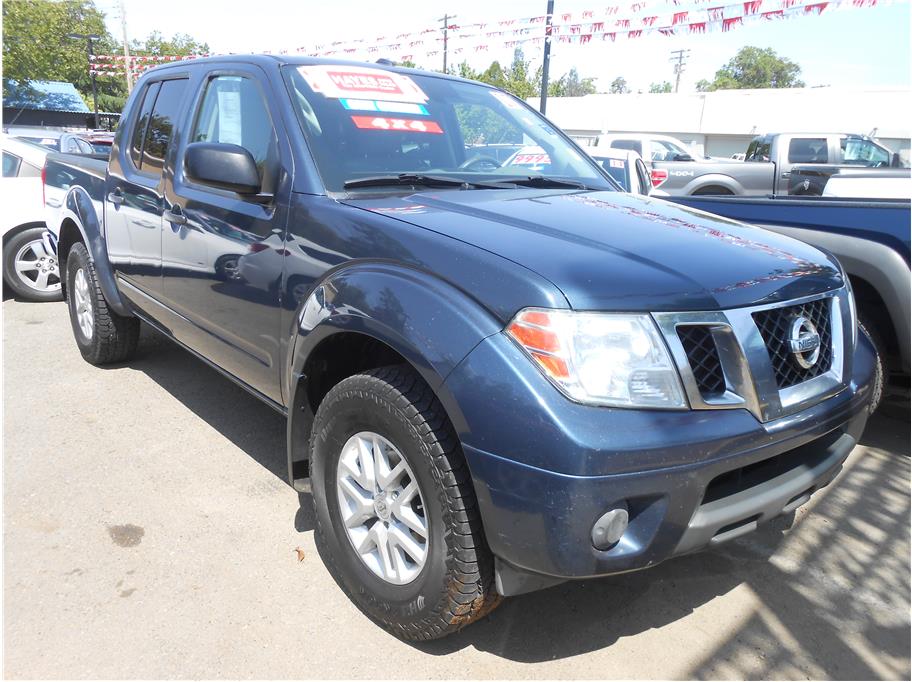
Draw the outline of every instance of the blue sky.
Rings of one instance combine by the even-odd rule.
[[[604,89],[615,76],[624,76],[633,89],[648,89],[649,83],[674,79],[669,59],[670,50],[690,49],[690,60],[682,81],[682,91],[692,90],[695,82],[703,77],[711,80],[716,70],[745,45],[768,47],[800,64],[807,85],[910,87],[910,6],[907,0],[871,8],[843,10],[783,21],[750,24],[727,33],[673,37],[660,36],[581,46],[558,44],[553,49],[552,73],[556,76],[575,65],[582,76],[593,76]],[[458,12],[456,23],[486,22],[545,13],[546,0],[501,0],[495,3],[478,0],[460,0],[451,4],[393,0],[380,3],[350,0],[314,1],[250,0],[124,0],[130,38],[141,38],[156,29],[168,36],[178,30],[208,43],[214,52],[277,51],[317,42],[372,37],[433,27],[445,11]],[[555,13],[578,12],[617,3],[594,0],[555,0]],[[97,6],[108,14],[109,28],[116,37],[121,33],[117,0],[96,0]],[[467,57],[474,67],[485,67],[494,58],[509,62],[512,50],[506,48]],[[526,47],[527,59],[540,60],[540,48]],[[416,59],[422,66],[438,66],[423,58]]]

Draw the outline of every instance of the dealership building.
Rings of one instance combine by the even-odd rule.
[[[702,93],[672,94],[598,94],[575,97],[547,98],[547,116],[584,146],[590,145],[599,133],[650,132],[678,137],[698,152],[711,156],[726,157],[745,151],[751,139],[757,134],[783,132],[852,133],[870,135],[897,153],[908,163],[912,128],[912,90],[905,88],[853,88],[820,87],[808,88],[748,90],[730,90]],[[528,100],[530,105],[538,107],[538,97]]]

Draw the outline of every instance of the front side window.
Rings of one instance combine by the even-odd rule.
[[[262,182],[268,159],[276,155],[276,135],[263,98],[254,81],[248,78],[237,76],[218,76],[211,79],[207,86],[190,142],[208,142],[234,144],[245,148],[255,160]]]
[[[2,151],[2,177],[17,177],[18,172],[21,161],[20,157],[14,155],[6,151]]]
[[[289,91],[309,146],[328,191],[349,191],[345,184],[368,178],[418,174],[464,183],[535,178],[560,179],[608,190],[613,188],[594,162],[588,159],[551,124],[513,96],[483,85],[427,75],[407,74],[370,67],[326,64],[285,68]]]
[[[890,166],[892,156],[889,151],[871,141],[862,138],[845,136],[840,139],[841,155],[841,162],[850,165],[873,167],[883,167]]]
[[[164,165],[164,160],[172,134],[175,120],[180,112],[180,106],[187,83],[187,78],[163,81],[155,101],[146,131],[143,147],[142,160],[140,168],[143,172],[160,173]]]
[[[625,162],[620,159],[604,158],[598,158],[600,164],[611,177],[614,180],[626,191],[631,191],[628,180]]]
[[[670,141],[657,139],[651,139],[651,155],[653,161],[673,161],[678,160],[678,157],[689,157],[690,155],[684,148]]]

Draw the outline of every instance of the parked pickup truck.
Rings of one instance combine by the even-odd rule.
[[[696,159],[683,147],[674,144],[673,139],[654,135],[606,135],[598,137],[595,145],[633,149],[651,163],[654,183],[672,196],[695,195],[763,195],[788,193],[790,172],[794,164],[884,168],[900,166],[900,157],[866,136],[851,134],[792,134],[780,133],[758,136],[749,144],[744,162],[730,160]]]
[[[872,390],[874,348],[857,331],[853,296],[837,259],[806,244],[746,225],[620,191],[599,165],[527,104],[493,87],[435,73],[309,58],[257,56],[211,57],[155,67],[140,78],[124,110],[107,167],[75,156],[53,155],[48,162],[46,195],[62,197],[63,206],[47,218],[60,227],[59,256],[75,343],[88,363],[128,362],[136,348],[142,319],[287,417],[288,478],[296,491],[312,491],[317,540],[334,579],[364,613],[401,638],[419,640],[444,636],[487,614],[504,597],[566,581],[638,569],[743,535],[774,516],[794,510],[834,478],[865,427]],[[541,174],[478,163],[467,140],[494,139],[541,146],[550,160]],[[228,254],[234,259],[228,276],[216,264]]]
[[[910,200],[885,199],[867,200],[820,197],[678,197],[671,200],[676,203],[746,222],[798,239],[828,251],[838,258],[848,275],[858,304],[860,322],[878,350],[879,372],[888,380],[891,375],[907,386],[910,372],[910,300],[912,296],[912,279],[910,275]]]

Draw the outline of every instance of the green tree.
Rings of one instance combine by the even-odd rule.
[[[628,86],[626,81],[627,80],[620,76],[614,79],[611,84],[608,91],[612,94],[626,94],[631,92]]]
[[[705,79],[700,79],[695,85],[697,92],[706,92],[711,90],[712,84],[711,82]]]
[[[650,93],[672,93],[672,85],[669,81],[665,81],[661,83],[652,83],[649,88]]]
[[[11,80],[26,85],[29,81],[48,80],[72,82],[91,106],[91,83],[85,40],[67,37],[72,33],[99,35],[100,39],[94,42],[95,53],[111,53],[117,44],[105,29],[104,17],[91,0],[64,0],[60,2],[45,0],[16,0],[3,3],[3,87],[5,97]],[[99,76],[97,80],[99,110],[107,110],[113,96],[115,102],[126,94],[126,85],[123,78]]]
[[[143,41],[131,40],[131,54],[142,55],[189,56],[209,54],[209,47],[207,43],[200,43],[187,34],[178,33],[167,39],[158,31],[154,31]]]
[[[714,80],[706,87],[707,91],[734,89],[783,88],[804,87],[804,82],[799,79],[801,68],[797,63],[778,55],[770,48],[763,49],[752,46],[745,46],[725,65],[716,72]]]
[[[552,97],[571,96],[581,96],[596,93],[596,88],[594,82],[594,78],[590,77],[581,79],[575,67],[555,81],[549,83],[548,91],[548,95]]]

